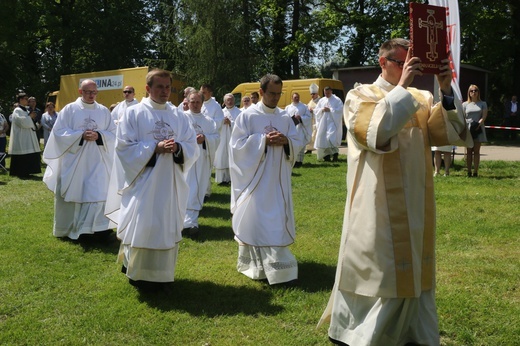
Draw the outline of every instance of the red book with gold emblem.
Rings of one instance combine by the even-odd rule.
[[[410,31],[411,52],[413,57],[419,57],[421,61],[422,72],[426,74],[438,74],[442,65],[441,61],[447,58],[449,50],[447,36],[448,33],[446,19],[446,8],[418,3],[409,3]]]

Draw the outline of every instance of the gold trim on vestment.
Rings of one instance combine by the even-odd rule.
[[[400,151],[396,151],[384,155],[383,169],[384,173],[389,219],[392,234],[395,270],[396,282],[396,293],[397,297],[414,297],[414,281],[413,262],[410,238],[410,229],[408,221],[408,214],[406,204],[406,200],[403,186]]]
[[[429,123],[428,112],[430,116],[434,109],[430,110],[428,106],[428,100],[416,89],[409,90],[412,95],[422,106],[427,105],[427,109],[420,108],[418,112],[425,112],[424,116],[415,116],[422,131],[425,150],[425,189],[423,244],[421,263],[421,291],[429,290],[433,288],[435,261],[435,218],[434,189],[432,176],[433,172],[431,155],[426,154],[430,152],[430,142],[429,133],[431,133],[431,123]],[[446,124],[443,122],[440,126],[442,129],[443,136],[446,136],[447,130]],[[434,130],[439,133],[438,127]],[[435,111],[443,111],[438,109]]]
[[[354,126],[354,132],[356,140],[363,146],[368,147],[367,137],[370,124],[374,110],[377,104],[376,102],[360,102]]]

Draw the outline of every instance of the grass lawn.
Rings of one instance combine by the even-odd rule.
[[[116,261],[118,241],[106,243],[62,241],[52,237],[53,213],[53,196],[41,181],[41,174],[35,179],[21,180],[0,172],[0,345],[233,345],[328,345],[326,327],[317,329],[316,325],[326,304],[333,284],[345,201],[346,156],[337,163],[317,163],[314,155],[306,155],[304,166],[293,171],[293,185],[297,238],[291,248],[299,262],[299,286],[292,288],[276,288],[251,280],[236,272],[237,245],[233,239],[229,208],[229,187],[213,186],[213,194],[201,214],[200,225],[202,233],[198,242],[188,239],[181,241],[173,293],[169,296],[141,294],[129,284]],[[437,302],[442,345],[519,345],[520,325],[520,162],[482,161],[479,178],[467,178],[462,161],[457,161],[450,177],[436,177],[437,223]]]

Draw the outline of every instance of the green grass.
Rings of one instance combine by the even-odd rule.
[[[293,194],[298,237],[291,248],[299,262],[300,285],[294,288],[276,288],[251,280],[236,272],[237,247],[230,227],[229,188],[214,185],[212,195],[201,215],[200,226],[203,233],[198,242],[188,239],[181,242],[173,293],[169,296],[141,294],[129,285],[116,260],[118,245],[115,241],[107,244],[81,243],[58,240],[52,236],[53,196],[39,179],[22,180],[0,173],[0,344],[5,345],[277,345],[327,345],[327,327],[315,328],[326,304],[333,284],[345,202],[346,156],[337,163],[317,163],[314,155],[306,155],[304,166],[293,173]],[[519,345],[520,325],[520,253],[519,249],[520,201],[520,162],[481,162],[480,178],[467,178],[461,161],[457,161],[450,177],[435,177],[437,208],[437,302],[442,345]]]

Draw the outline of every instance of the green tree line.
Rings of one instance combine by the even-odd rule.
[[[218,98],[240,83],[257,80],[267,72],[276,73],[284,79],[322,77],[330,77],[332,68],[376,64],[378,46],[388,37],[408,37],[408,1],[373,0],[162,0],[12,0],[3,2],[0,14],[0,99],[4,114],[10,113],[15,94],[20,90],[36,96],[41,106],[48,92],[58,90],[60,75],[140,66],[165,68],[183,76],[189,85],[213,84]],[[461,27],[461,62],[474,65],[490,71],[488,103],[492,111],[501,112],[501,101],[520,91],[520,15],[516,0],[459,0]]]

